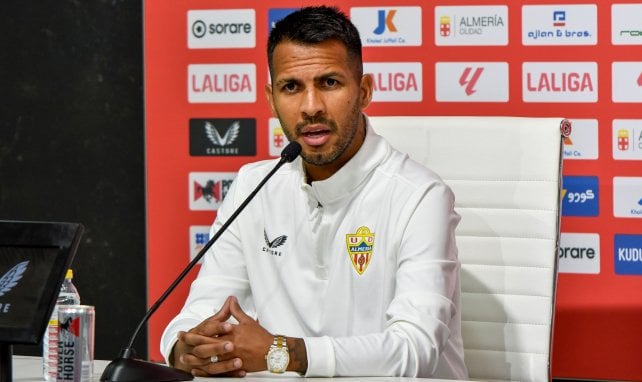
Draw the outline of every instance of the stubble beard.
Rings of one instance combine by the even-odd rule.
[[[352,118],[347,122],[351,128],[344,128],[341,132],[336,143],[329,152],[306,153],[303,150],[300,155],[305,163],[316,166],[322,166],[330,164],[339,159],[351,145],[355,137],[359,127],[359,121],[361,114],[358,104],[352,111]],[[295,130],[299,137],[303,128],[310,124],[323,124],[329,127],[332,133],[339,131],[336,121],[327,119],[323,117],[311,117],[305,121],[296,125]],[[282,124],[284,133],[289,141],[294,141],[296,137],[292,136],[287,127]]]

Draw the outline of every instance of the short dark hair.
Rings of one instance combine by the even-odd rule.
[[[357,29],[347,16],[336,7],[320,6],[302,8],[290,14],[276,23],[269,36],[267,50],[269,67],[271,72],[273,68],[273,52],[279,43],[286,41],[308,45],[318,44],[330,40],[335,40],[345,44],[349,57],[355,61],[358,76],[361,77],[363,71],[361,38]]]

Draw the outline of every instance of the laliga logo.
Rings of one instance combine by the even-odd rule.
[[[17,285],[19,280],[23,277],[23,275],[27,268],[29,261],[23,261],[15,266],[10,270],[4,274],[0,280],[0,296],[3,296],[9,292]]]
[[[466,95],[470,96],[476,92],[475,87],[484,69],[483,67],[478,67],[474,69],[474,73],[472,67],[466,67],[464,71],[460,77],[459,82],[460,86],[464,87]]]

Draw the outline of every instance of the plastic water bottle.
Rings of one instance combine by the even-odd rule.
[[[72,281],[73,277],[73,271],[68,269],[63,283],[53,312],[45,332],[43,340],[43,375],[45,380],[50,381],[56,381],[57,375],[58,351],[58,310],[60,305],[76,305],[80,304],[80,296]]]

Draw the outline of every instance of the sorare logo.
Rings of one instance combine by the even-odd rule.
[[[256,45],[256,34],[255,9],[236,9],[234,10],[191,10],[187,12],[187,24],[188,48],[193,49],[228,48],[254,48]]]
[[[598,178],[595,176],[563,176],[562,203],[562,216],[577,216],[590,217],[599,215],[599,195]]]
[[[256,155],[256,120],[249,118],[227,119],[189,119],[190,151],[190,156],[252,156]]]
[[[560,238],[560,244],[558,252],[559,263],[559,273],[565,273],[594,274],[600,274],[600,236],[596,233],[561,233]]]
[[[624,234],[616,234],[614,238],[614,251],[615,273],[622,275],[642,275],[642,235]]]

